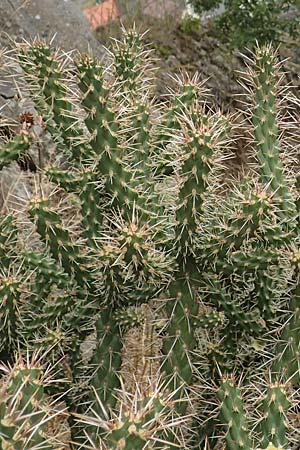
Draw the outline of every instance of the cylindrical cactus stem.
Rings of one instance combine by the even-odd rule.
[[[131,126],[127,137],[131,155],[129,155],[131,168],[133,172],[136,172],[136,177],[135,181],[137,185],[143,183],[149,183],[150,166],[149,161],[149,154],[151,146],[151,131],[152,125],[150,120],[151,106],[148,100],[144,101],[135,101],[132,107],[133,110],[129,118]]]
[[[251,79],[253,99],[254,105],[251,112],[251,119],[254,131],[256,150],[256,155],[260,168],[260,176],[263,184],[269,186],[268,190],[274,193],[275,197],[282,212],[280,213],[283,219],[287,222],[291,216],[294,217],[295,207],[287,182],[285,178],[281,158],[279,140],[280,133],[278,125],[278,97],[277,95],[282,75],[279,73],[277,57],[271,46],[266,46],[257,49],[251,73]]]
[[[114,318],[113,309],[108,307],[101,312],[96,324],[97,340],[97,345],[91,362],[93,373],[91,376],[91,383],[96,393],[97,399],[92,391],[91,396],[91,400],[93,403],[93,408],[99,417],[103,417],[103,407],[109,411],[113,410],[117,401],[116,396],[116,390],[120,387],[119,373],[121,366],[121,358],[122,344],[118,324]]]
[[[22,310],[22,326],[20,330],[20,336],[34,349],[53,349],[53,354],[57,360],[64,350],[68,349],[68,353],[71,359],[72,369],[76,369],[80,353],[78,346],[89,332],[91,319],[95,313],[93,303],[93,291],[90,296],[83,288],[79,287],[74,279],[60,267],[58,263],[47,254],[24,250],[21,253],[24,266],[30,270],[30,293]]]
[[[155,444],[157,431],[162,425],[157,421],[162,419],[163,413],[166,407],[158,395],[157,398],[153,397],[147,397],[137,400],[136,404],[132,405],[132,409],[127,411],[125,404],[120,419],[115,422],[112,427],[106,434],[104,440],[108,444],[108,448],[112,450],[116,450],[121,447],[125,450],[136,449],[142,450]]]
[[[278,265],[281,254],[279,250],[271,248],[266,248],[259,246],[250,250],[246,252],[244,251],[237,251],[233,253],[230,257],[225,260],[217,260],[215,266],[217,271],[221,271],[224,275],[228,276],[235,273],[239,274],[248,273],[256,273],[261,271],[265,271],[271,266],[276,266]]]
[[[102,229],[103,219],[103,185],[97,180],[95,180],[95,175],[91,170],[82,171],[82,182],[78,194],[80,201],[81,222],[85,237],[87,241],[87,245],[91,247],[97,247],[97,237],[99,236]]]
[[[20,311],[19,313],[21,290],[21,281],[15,276],[8,274],[4,275],[3,272],[0,272],[0,357],[4,360],[11,356],[16,347],[18,342],[17,335],[20,330]]]
[[[67,192],[77,192],[79,188],[82,184],[82,179],[81,172],[77,172],[75,173],[71,170],[66,171],[61,169],[59,166],[53,165],[47,165],[44,170],[44,174],[48,177],[50,181],[60,186]]]
[[[166,448],[171,449],[180,448],[184,448],[183,440],[180,436],[176,436],[176,428],[185,423],[185,417],[179,417],[176,419],[171,416],[173,407],[172,394],[165,394],[163,386],[153,386],[145,393],[138,390],[133,394],[129,394],[122,389],[119,394],[119,399],[118,406],[113,415],[112,419],[108,420],[108,416],[103,419],[98,415],[95,417],[75,414],[79,423],[84,423],[90,426],[91,432],[87,433],[89,443],[93,443],[94,448],[104,448],[108,450],[146,450]],[[169,436],[173,437],[173,442],[169,441]]]
[[[186,73],[175,79],[177,85],[176,88],[177,92],[171,97],[171,104],[161,122],[157,127],[157,144],[159,149],[164,149],[172,140],[175,130],[179,131],[181,129],[180,118],[183,114],[188,112],[197,111],[197,106],[203,98],[206,90],[203,84],[199,79],[198,73],[191,77]]]
[[[274,310],[276,294],[276,286],[274,280],[274,275],[267,270],[261,270],[256,272],[256,277],[254,283],[255,287],[253,292],[254,302],[257,306],[260,311],[262,318],[268,323],[274,316],[275,311]],[[277,274],[279,277],[279,268]]]
[[[291,292],[291,296],[288,307],[288,318],[283,325],[280,338],[275,347],[275,359],[272,366],[273,377],[281,377],[294,385],[298,385],[300,380],[300,299],[300,254],[297,248],[297,250],[291,252],[290,259],[291,267],[293,271],[293,280],[295,284]]]
[[[201,259],[207,262],[212,262],[220,260],[220,264],[229,255],[235,251],[238,251],[246,240],[254,237],[257,232],[264,236],[265,228],[264,230],[265,221],[268,225],[269,217],[272,212],[272,203],[271,196],[263,189],[258,188],[256,189],[251,189],[247,192],[241,193],[239,200],[237,199],[238,208],[232,204],[232,209],[227,217],[223,218],[215,229],[214,228],[206,243],[200,245],[199,252]]]
[[[143,36],[133,28],[127,30],[123,29],[123,35],[121,40],[113,39],[109,53],[112,58],[112,74],[115,79],[116,96],[122,101],[129,104],[138,97],[142,97],[151,87],[151,80],[152,82],[154,68],[152,64],[153,60],[152,54],[153,50],[143,42]]]
[[[56,183],[64,188],[67,192],[76,193],[80,200],[80,211],[82,219],[82,227],[89,246],[94,247],[96,246],[96,238],[100,231],[103,218],[103,214],[101,210],[101,204],[103,203],[102,184],[97,179],[97,175],[91,170],[83,167],[75,172],[61,170],[59,167],[53,166],[48,166],[44,171],[51,181]]]
[[[42,283],[48,287],[50,287],[54,284],[58,287],[62,289],[70,287],[70,280],[66,272],[57,265],[57,262],[46,254],[35,251],[29,250],[24,250],[20,253],[25,266],[34,271],[37,275],[37,279],[34,280],[33,284],[36,284],[36,289],[33,290],[40,296],[42,296],[43,288]]]
[[[130,302],[142,302],[147,300],[157,292],[165,285],[167,285],[174,270],[174,259],[157,245],[155,241],[153,242],[151,229],[152,225],[145,224],[136,217],[131,220],[126,221],[116,217],[113,222],[114,230],[112,227],[110,235],[111,239],[103,242],[101,247],[97,253],[97,257],[101,267],[103,275],[103,280],[104,294],[107,303],[114,304],[127,304]]]
[[[18,232],[15,220],[13,215],[9,215],[4,216],[0,216],[0,270],[7,269],[11,266],[14,259],[17,255],[16,251],[16,246],[18,239],[17,232]]]
[[[288,444],[288,439],[286,434],[287,430],[286,417],[286,413],[290,405],[287,393],[287,385],[275,382],[267,385],[267,391],[260,403],[259,408],[263,416],[258,426],[261,436],[259,443],[260,447],[263,449],[267,448],[270,443],[276,447],[283,448]]]
[[[196,230],[199,223],[199,217],[203,212],[203,205],[205,192],[209,185],[209,178],[220,142],[219,137],[222,130],[221,122],[220,118],[212,117],[208,118],[203,109],[198,111],[199,117],[199,123],[194,125],[193,121],[182,124],[184,134],[183,149],[183,164],[180,171],[181,181],[176,212],[176,239],[178,243],[179,258],[185,262],[188,256],[192,257],[195,253],[196,248],[195,235]]]
[[[86,57],[78,61],[76,66],[79,80],[78,84],[83,96],[82,101],[82,105],[86,112],[85,123],[90,133],[90,143],[97,156],[94,162],[94,168],[98,174],[104,177],[106,191],[112,196],[112,205],[118,207],[127,217],[131,217],[134,208],[144,212],[145,200],[135,188],[133,180],[135,175],[129,171],[124,160],[124,154],[126,154],[126,145],[119,142],[119,121],[115,105],[112,104],[110,92],[110,88],[104,80],[102,68],[96,61],[91,58]]]
[[[224,313],[227,322],[226,327],[221,330],[224,336],[222,345],[227,346],[229,351],[233,351],[235,349],[239,339],[243,336],[251,336],[253,337],[261,335],[265,328],[264,323],[258,312],[246,310],[232,297],[231,293],[223,283],[219,275],[217,274],[207,274],[205,277],[207,284],[207,288],[209,293],[208,297],[211,304],[216,306],[219,311]]]
[[[76,61],[76,68],[79,88],[82,94],[81,104],[86,113],[85,123],[91,134],[90,139],[90,144],[97,155],[101,156],[102,152],[106,150],[107,152],[114,151],[116,154],[117,142],[117,138],[116,133],[119,127],[118,121],[116,119],[116,111],[111,99],[111,88],[107,81],[104,80],[102,65],[92,57],[85,56]],[[104,160],[110,159],[109,153]],[[110,171],[107,166],[102,170]]]
[[[1,378],[0,389],[1,393],[0,400],[0,440],[1,448],[5,449],[24,450],[38,448],[49,450],[54,450],[55,448],[43,435],[43,430],[47,421],[47,414],[45,406],[44,393],[44,387],[47,383],[38,360],[26,361],[20,359],[13,367],[9,367],[2,365],[0,367],[3,377]]]
[[[74,113],[74,108],[71,93],[72,80],[65,81],[69,75],[64,67],[65,61],[58,53],[54,53],[46,43],[41,41],[35,41],[32,45],[28,44],[18,46],[18,60],[25,73],[25,77],[37,109],[44,121],[47,129],[55,139],[59,149],[69,157],[74,165],[82,159],[87,159],[91,153],[91,149],[88,144],[83,138],[83,130],[79,125],[78,119]]]
[[[226,450],[249,450],[253,448],[249,435],[248,422],[244,410],[243,400],[241,396],[240,388],[236,386],[234,380],[230,378],[223,378],[217,393],[218,398],[220,402],[220,408],[219,419],[223,426],[226,434],[225,433]]]
[[[191,284],[189,279],[182,275],[182,278],[177,277],[176,281],[171,282],[169,289],[169,298],[166,302],[165,308],[167,315],[170,319],[166,331],[166,335],[163,340],[163,346],[162,348],[164,356],[161,369],[169,381],[169,388],[173,390],[175,400],[179,400],[176,406],[176,410],[182,414],[186,409],[188,404],[190,392],[190,387],[193,376],[193,352],[197,344],[197,340],[195,334],[195,321],[197,324],[198,305],[195,299]]]
[[[31,130],[33,124],[29,124],[26,122],[24,122],[18,133],[14,137],[7,141],[3,144],[0,144],[0,170],[4,169],[3,168],[19,158],[23,155],[27,153],[33,140],[33,134]]]
[[[75,277],[78,284],[85,287],[90,279],[90,275],[88,271],[86,257],[83,256],[80,247],[71,238],[69,231],[63,227],[59,215],[51,208],[49,200],[40,198],[34,198],[30,201],[28,211],[30,216],[35,223],[39,234],[46,244],[53,258],[57,260],[63,269],[70,275]]]

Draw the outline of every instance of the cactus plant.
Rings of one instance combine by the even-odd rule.
[[[52,143],[37,174],[29,174],[28,201],[17,211],[0,215],[0,356],[3,362],[0,399],[0,436],[2,449],[62,449],[66,445],[50,436],[45,425],[59,411],[44,399],[52,396],[64,399],[69,419],[69,448],[116,450],[177,449],[264,449],[292,447],[297,440],[289,420],[299,382],[299,198],[296,174],[288,165],[293,156],[292,145],[296,139],[286,128],[285,109],[280,92],[284,79],[271,46],[256,49],[243,80],[248,97],[247,111],[241,112],[248,135],[251,165],[229,183],[223,179],[241,121],[213,109],[199,76],[182,75],[161,108],[154,95],[154,61],[137,30],[124,31],[124,40],[113,42],[108,54],[112,62],[106,67],[90,55],[65,56],[40,40],[16,45],[15,76],[20,92],[34,102],[34,111],[22,114],[19,127],[0,147],[0,169],[33,150]],[[49,384],[44,375],[46,359],[55,367]],[[34,355],[42,351],[47,355],[37,361]]]

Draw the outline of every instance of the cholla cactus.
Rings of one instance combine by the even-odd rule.
[[[292,447],[299,437],[290,420],[299,382],[299,207],[296,176],[289,164],[294,158],[295,131],[287,129],[292,113],[286,113],[281,87],[283,80],[275,54],[269,46],[257,50],[243,79],[248,103],[243,123],[249,137],[250,163],[238,180],[234,179],[224,189],[224,171],[238,132],[235,118],[214,110],[198,76],[177,78],[177,88],[161,106],[156,101],[153,88],[155,79],[154,62],[137,31],[124,31],[124,41],[114,42],[109,52],[111,63],[107,68],[90,55],[66,56],[40,41],[17,45],[15,64],[20,93],[34,102],[34,109],[23,113],[11,139],[0,144],[0,168],[32,151],[50,146],[36,174],[28,174],[28,201],[16,211],[0,217],[0,356],[5,365],[0,403],[0,440],[3,449],[56,449],[67,448],[47,434],[44,425],[54,412],[45,412],[43,394],[62,396],[68,410],[72,447],[111,450],[190,449],[195,448],[264,449]],[[43,376],[43,362],[26,364],[20,359],[12,366],[15,353],[26,355],[43,350],[56,370],[50,385]]]

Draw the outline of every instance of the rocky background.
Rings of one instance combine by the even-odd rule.
[[[89,47],[99,56],[103,54],[101,47],[89,30],[89,25],[78,7],[73,0],[0,0],[0,45],[9,46],[12,39],[19,40],[23,38],[28,39],[31,37],[38,36],[42,38],[50,39],[56,34],[55,42],[58,46],[62,47],[66,50],[70,50],[75,48],[81,51],[86,51]]]

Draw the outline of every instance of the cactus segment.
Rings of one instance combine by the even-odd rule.
[[[185,130],[184,145],[183,151],[184,157],[184,161],[181,170],[181,175],[182,183],[180,187],[176,215],[176,238],[178,242],[179,252],[185,260],[188,255],[195,253],[195,233],[198,225],[199,217],[203,212],[203,206],[204,196],[209,184],[209,176],[218,146],[219,122],[212,118],[208,120],[203,110],[198,112],[200,121],[195,127],[190,130]]]
[[[104,295],[108,302],[118,304],[136,301],[141,302],[146,301],[168,283],[174,270],[172,264],[174,261],[167,252],[160,248],[154,240],[152,240],[151,227],[136,218],[130,221],[123,221],[122,218],[116,218],[113,223],[115,230],[111,229],[111,240],[104,243],[97,253],[97,256],[103,271],[103,283]]]
[[[210,260],[223,260],[227,254],[240,249],[244,241],[248,240],[252,237],[257,236],[257,233],[260,229],[263,233],[263,225],[265,220],[267,220],[271,210],[271,197],[263,190],[250,190],[239,202],[240,206],[238,210],[234,211],[234,214],[226,218],[211,235],[207,243],[201,246],[201,257]]]
[[[104,445],[107,450],[115,450],[122,449],[126,450],[139,449],[141,450],[166,448],[170,449],[181,448],[184,444],[180,436],[172,436],[174,443],[168,440],[168,433],[172,434],[175,424],[184,424],[186,418],[178,417],[176,421],[170,417],[173,406],[171,395],[165,395],[163,386],[155,389],[151,388],[145,395],[137,391],[132,396],[122,390],[120,394],[121,396],[118,407],[111,420],[104,420],[99,416],[94,417],[88,416],[76,415],[79,423],[85,423],[91,426],[91,431],[88,442],[93,443],[94,448],[100,448]]]
[[[24,127],[21,132],[5,143],[4,145],[0,146],[0,170],[11,163],[11,162],[16,160],[23,155],[28,151],[30,147],[31,137],[28,132]]]
[[[252,448],[251,441],[249,437],[248,425],[243,406],[243,400],[241,396],[240,389],[236,387],[233,380],[229,378],[224,378],[217,393],[218,398],[220,402],[220,409],[219,418],[226,432],[225,438],[227,450],[249,450]]]
[[[72,172],[63,170],[57,166],[52,165],[46,167],[44,171],[45,175],[48,177],[51,182],[55,183],[63,188],[67,192],[77,192],[79,187],[83,184],[82,177],[80,173],[75,175]]]
[[[112,57],[113,73],[116,83],[117,95],[126,102],[127,100],[130,103],[138,97],[143,96],[150,86],[151,77],[153,70],[151,67],[152,60],[151,55],[152,51],[151,49],[147,49],[143,41],[143,36],[133,28],[129,30],[123,30],[123,39],[121,40],[114,39],[111,46],[110,55]]]
[[[124,407],[124,411],[119,420],[114,423],[111,430],[105,435],[105,442],[107,442],[109,449],[116,450],[121,447],[125,449],[138,449],[143,450],[147,446],[151,445],[155,440],[156,428],[160,427],[159,419],[161,420],[162,413],[165,407],[160,398],[147,398],[147,397],[137,401],[132,410],[126,411],[126,407]]]
[[[60,150],[70,158],[74,164],[84,158],[87,158],[91,151],[86,143],[82,145],[83,130],[78,124],[78,119],[73,112],[74,108],[70,95],[69,83],[66,83],[67,71],[63,69],[62,63],[58,59],[47,44],[41,41],[36,41],[32,46],[20,45],[18,49],[18,59],[21,66],[25,73],[36,107],[38,111],[44,119],[47,128],[50,133],[55,139]]]
[[[7,269],[11,266],[12,260],[17,256],[15,251],[15,247],[18,241],[17,229],[14,217],[10,215],[3,216],[5,217],[0,216],[0,271]]]
[[[110,97],[110,88],[104,80],[102,67],[97,61],[90,57],[86,56],[77,61],[76,66],[78,81],[78,85],[82,93],[81,103],[86,112],[85,123],[91,134],[90,139],[90,143],[96,155],[100,155],[104,151],[106,147],[109,152],[116,149],[117,145],[117,140],[116,133],[119,127]]]
[[[182,277],[171,283],[169,287],[169,298],[165,307],[167,315],[170,319],[166,330],[167,334],[163,341],[163,350],[164,358],[161,369],[170,381],[170,385],[175,393],[174,399],[181,399],[176,408],[180,413],[184,413],[187,406],[190,385],[193,377],[193,370],[192,355],[197,343],[195,335],[195,321],[197,325],[198,306],[195,299],[189,280]]]
[[[70,275],[75,277],[76,281],[79,285],[84,286],[88,283],[90,276],[88,272],[86,259],[81,255],[81,251],[78,245],[72,241],[68,230],[64,229],[62,226],[60,217],[50,206],[49,200],[39,199],[31,199],[28,212],[35,223],[39,234],[49,247],[53,258],[57,260],[63,269]]]
[[[148,184],[150,188],[153,187],[149,179],[150,173],[149,157],[151,146],[151,131],[152,125],[150,119],[150,115],[151,111],[147,101],[144,103],[140,101],[135,103],[132,107],[133,109],[131,123],[132,121],[132,127],[128,133],[128,137],[127,137],[130,148],[129,160],[132,173],[135,173],[135,183],[138,189],[139,184],[143,183],[146,185]]]
[[[80,201],[80,209],[82,220],[82,225],[87,242],[92,247],[96,246],[95,241],[100,232],[103,218],[103,214],[100,207],[102,206],[103,200],[101,195],[102,185],[97,179],[96,175],[92,170],[83,168],[75,173],[67,172],[55,166],[48,166],[45,171],[45,173],[51,181],[63,187],[68,192],[77,194]]]
[[[103,416],[103,412],[102,405],[105,405],[108,410],[110,410],[114,408],[116,402],[115,389],[118,389],[120,383],[118,375],[121,365],[121,355],[122,345],[118,326],[113,317],[112,310],[108,308],[101,312],[101,314],[96,324],[97,338],[97,344],[91,364],[94,367],[90,382],[94,389],[100,402],[95,400],[94,394],[91,395],[94,405],[93,407],[95,412],[101,417]]]
[[[293,251],[290,257],[290,261],[293,271],[293,277],[296,284],[291,293],[291,298],[288,307],[288,318],[285,322],[282,328],[280,339],[277,343],[275,351],[276,357],[272,367],[272,372],[275,377],[282,376],[289,382],[294,385],[298,385],[300,378],[300,361],[299,354],[300,332],[300,308],[299,310],[300,292],[299,276],[300,260],[299,251]]]
[[[262,317],[266,321],[271,320],[274,315],[274,310],[276,294],[276,289],[272,274],[265,270],[256,273],[255,286],[254,290],[255,292],[255,303],[259,309]]]
[[[280,157],[278,120],[277,101],[277,89],[280,81],[277,68],[276,55],[271,51],[270,47],[263,47],[257,50],[255,57],[255,64],[252,83],[253,83],[253,93],[255,100],[255,107],[252,114],[252,122],[254,129],[257,150],[256,155],[260,165],[260,174],[262,183],[270,186],[269,191],[273,191],[283,212],[283,217],[294,215],[295,209],[283,171],[283,166]]]
[[[209,297],[212,303],[213,304],[217,305],[218,309],[223,312],[229,321],[228,326],[228,333],[230,330],[234,333],[239,331],[238,335],[242,332],[246,334],[249,333],[254,336],[261,333],[262,329],[262,321],[258,320],[257,313],[253,312],[245,311],[239,303],[233,299],[216,274],[212,275],[209,275],[208,280],[210,284]]]
[[[215,264],[216,269],[221,272],[228,276],[234,273],[257,273],[260,271],[266,271],[269,267],[278,265],[281,254],[279,250],[271,248],[258,247],[256,248],[247,250],[247,252],[243,251],[237,251],[232,254],[226,261],[222,260],[217,260]]]
[[[179,131],[181,127],[180,119],[183,114],[188,112],[192,113],[194,109],[205,93],[205,89],[200,81],[197,74],[190,78],[188,74],[184,74],[181,78],[176,78],[176,90],[179,91],[175,93],[171,101],[172,102],[166,113],[162,118],[162,122],[158,124],[156,142],[157,140],[157,147],[156,152],[161,151],[157,156],[161,159],[165,153],[164,151],[169,143],[171,142],[174,131]],[[164,164],[172,164],[172,162],[169,158]],[[165,167],[160,167],[163,172]]]
[[[19,325],[19,313],[18,308],[20,304],[21,286],[21,281],[17,278],[12,276],[2,275],[0,272],[0,354],[3,358],[4,354],[9,355],[13,351],[17,341],[17,336]]]
[[[29,450],[34,448],[46,450],[54,450],[54,447],[50,443],[43,435],[42,431],[45,426],[47,413],[45,407],[43,383],[43,379],[41,367],[33,363],[24,363],[21,359],[14,367],[10,368],[2,365],[0,368],[3,375],[0,385],[1,387],[0,412],[0,440],[1,448],[5,449],[24,450]]]
[[[123,159],[123,149],[118,137],[119,126],[116,113],[111,103],[110,94],[110,90],[104,81],[101,66],[91,59],[86,58],[78,61],[77,66],[79,82],[79,86],[83,94],[82,105],[87,113],[85,120],[86,125],[91,134],[90,138],[90,142],[97,156],[94,166],[99,175],[104,177],[106,191],[112,195],[112,205],[117,206],[131,218],[133,207],[143,209],[144,206],[138,192],[132,185],[133,174],[126,167],[126,163]]]
[[[102,230],[103,216],[103,198],[101,190],[101,184],[94,180],[94,174],[89,171],[85,171],[82,175],[82,180],[78,196],[80,200],[80,211],[82,219],[82,225],[88,246],[97,248],[97,238],[100,234]]]
[[[267,391],[261,402],[260,408],[263,414],[263,417],[259,425],[262,436],[262,440],[261,444],[263,448],[267,447],[270,442],[276,447],[283,448],[288,442],[286,435],[286,422],[285,415],[290,405],[287,395],[287,386],[277,382],[271,384],[267,387]]]
[[[22,250],[21,255],[25,266],[34,271],[37,275],[35,280],[33,283],[34,288],[34,292],[38,295],[42,297],[44,292],[48,292],[48,289],[54,284],[60,288],[68,288],[70,284],[70,281],[68,276],[63,270],[58,268],[55,260],[51,258],[46,254],[40,253],[34,251],[26,250]]]

